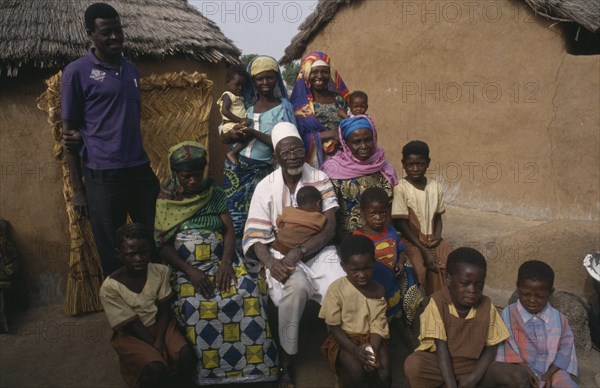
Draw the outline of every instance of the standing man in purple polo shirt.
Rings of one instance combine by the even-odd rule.
[[[159,183],[150,166],[148,157],[142,145],[140,122],[141,110],[139,73],[134,64],[122,57],[124,36],[119,15],[113,7],[104,3],[94,3],[85,10],[85,24],[88,36],[93,44],[87,55],[69,64],[63,71],[61,92],[62,98],[63,142],[73,190],[72,202],[80,216],[89,216],[102,263],[104,275],[108,276],[119,267],[114,246],[114,237],[116,229],[125,223],[128,214],[134,222],[141,222],[153,228],[154,223],[156,198],[159,190]]]

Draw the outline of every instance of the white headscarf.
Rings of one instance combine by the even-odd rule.
[[[294,124],[287,122],[278,122],[273,128],[271,134],[273,146],[273,149],[275,149],[278,143],[283,139],[289,137],[295,137],[302,140],[296,127]]]
[[[323,66],[324,67],[328,67],[329,69],[330,65],[328,63],[320,59],[314,61],[311,66],[311,69],[315,67]]]

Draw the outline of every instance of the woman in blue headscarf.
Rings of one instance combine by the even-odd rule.
[[[288,122],[296,124],[293,107],[287,98],[287,92],[276,60],[267,56],[258,56],[247,65],[247,71],[250,76],[244,91],[244,98],[246,105],[247,117],[253,121],[252,127],[235,126],[231,131],[221,134],[222,141],[227,144],[233,144],[243,139],[249,141],[248,145],[238,153],[238,164],[233,164],[229,159],[225,160],[224,178],[223,187],[227,196],[227,205],[233,221],[236,239],[241,241],[251,199],[257,184],[272,171],[272,161],[273,149],[271,141],[271,131],[275,124],[282,122]]]
[[[339,208],[337,212],[337,222],[339,235],[348,236],[364,224],[360,206],[360,196],[368,187],[382,187],[392,199],[393,193],[393,188],[397,182],[397,175],[392,165],[386,160],[383,149],[378,147],[375,127],[368,115],[358,115],[341,121],[339,128],[339,136],[342,149],[336,155],[324,162],[323,170],[330,178],[338,198]]]

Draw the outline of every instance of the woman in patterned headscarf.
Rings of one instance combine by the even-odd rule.
[[[206,152],[201,144],[194,142],[183,142],[169,149],[170,176],[162,183],[158,199],[155,226],[155,237],[161,258],[172,267],[172,286],[177,296],[174,306],[174,312],[179,324],[184,330],[198,357],[198,365],[195,383],[201,385],[232,383],[273,381],[277,379],[277,348],[271,337],[264,308],[266,300],[266,285],[254,274],[249,274],[244,264],[236,255],[233,224],[227,208],[227,200],[223,190],[204,178],[204,170],[206,166]]]
[[[245,128],[241,125],[234,126],[232,130],[221,135],[221,139],[224,143],[232,145],[241,140],[249,141],[248,145],[239,152],[237,164],[232,163],[229,159],[225,159],[224,178],[223,187],[227,196],[228,206],[234,225],[235,234],[241,249],[241,241],[251,198],[257,184],[272,171],[272,157],[274,152],[271,141],[271,131],[274,125],[280,122],[289,122],[295,124],[295,119],[292,105],[287,98],[287,92],[276,60],[267,56],[258,56],[247,65],[247,71],[250,76],[243,92],[246,106],[247,118],[253,121],[252,126]]]
[[[311,52],[303,59],[300,72],[298,76],[290,99],[294,107],[299,132],[303,139],[307,152],[306,161],[315,168],[320,169],[325,159],[335,154],[339,144],[337,129],[341,119],[345,117],[346,101],[349,95],[349,91],[341,77],[332,65],[327,54],[320,52]]]

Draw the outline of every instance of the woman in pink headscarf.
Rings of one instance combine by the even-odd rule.
[[[330,177],[338,198],[339,206],[337,213],[337,224],[344,236],[351,235],[353,231],[363,226],[363,219],[360,206],[360,197],[363,191],[370,187],[380,187],[386,190],[391,200],[393,193],[393,188],[397,182],[397,177],[394,168],[385,158],[384,152],[377,144],[377,136],[374,124],[368,116],[358,115],[341,121],[339,128],[339,136],[342,149],[338,153],[323,164],[323,171]]]

